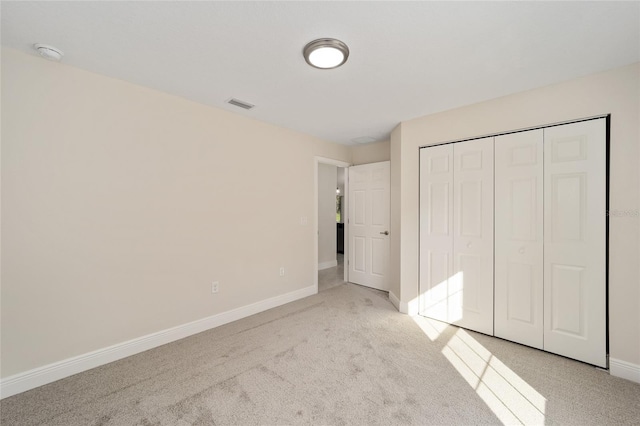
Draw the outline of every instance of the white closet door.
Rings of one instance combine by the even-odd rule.
[[[605,118],[547,128],[544,131],[545,170],[544,174],[545,200],[544,293],[545,304],[544,349],[548,351],[606,368],[606,149],[606,135]]]
[[[493,223],[494,201],[494,178],[493,174],[494,152],[494,138],[485,138],[454,144],[454,209],[453,273],[449,281],[450,314],[455,315],[451,323],[473,330],[493,335],[494,302],[493,297],[494,280],[493,273],[493,248],[494,234]]]
[[[495,336],[541,349],[543,348],[543,129],[528,131],[495,137]]]
[[[419,280],[420,292],[420,314],[446,322],[453,322],[456,318],[457,313],[453,299],[457,297],[450,284],[453,260],[453,144],[432,147],[420,149],[420,276]]]

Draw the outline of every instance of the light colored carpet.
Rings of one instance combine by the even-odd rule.
[[[396,311],[383,293],[351,284],[341,284],[299,301],[74,376],[1,401],[2,425],[215,425],[292,424],[370,425],[381,424],[485,424],[518,423],[595,425],[640,423],[640,386],[578,362],[422,318],[413,319]]]

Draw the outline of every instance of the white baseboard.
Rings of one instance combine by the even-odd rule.
[[[609,363],[610,375],[623,378],[640,384],[640,365],[635,364],[613,358],[609,358]]]
[[[409,302],[405,302],[398,299],[394,294],[392,300],[392,294],[393,293],[389,292],[389,297],[391,301],[394,305],[398,309],[400,313],[406,314],[412,316],[419,315],[419,306],[417,298]]]
[[[419,314],[419,305],[418,300],[417,298],[407,303],[403,301],[404,308],[406,312],[409,316],[415,316]]]
[[[336,267],[337,265],[337,260],[331,260],[333,261],[321,262],[318,265],[318,270],[329,269],[327,268]]]
[[[394,306],[399,312],[400,310],[400,301],[396,295],[391,291],[389,291],[389,299]]]
[[[8,397],[117,360],[196,334],[279,306],[317,293],[317,289],[314,285],[218,314],[178,326],[147,335],[98,350],[23,372],[0,380],[0,399]]]
[[[389,299],[399,312],[405,314],[412,316],[418,315],[419,311],[419,307],[416,299],[408,303],[400,300],[393,292],[389,291]]]

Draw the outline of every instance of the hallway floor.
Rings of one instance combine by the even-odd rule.
[[[344,277],[344,255],[340,253],[337,253],[337,260],[338,264],[334,267],[325,269],[318,271],[318,291],[321,292],[340,285],[345,284]]]

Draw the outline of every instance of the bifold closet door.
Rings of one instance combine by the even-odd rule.
[[[452,322],[456,319],[455,294],[450,282],[453,268],[453,144],[449,144],[420,149],[420,274],[419,278],[420,304],[420,314],[445,322]]]
[[[606,368],[606,120],[603,118],[547,128],[544,129],[544,201],[545,205],[544,258],[544,346],[545,350]]]
[[[476,140],[420,149],[420,313],[426,316],[487,334],[493,334],[493,137]]]
[[[456,295],[455,304],[456,310],[454,324],[493,336],[494,305],[493,294],[494,282],[493,269],[494,261],[493,254],[494,230],[493,226],[494,202],[494,137],[457,143],[453,144],[454,158],[454,229],[452,282],[450,278],[450,292]]]
[[[495,140],[495,336],[537,348],[543,349],[543,129],[529,131],[497,136]]]

